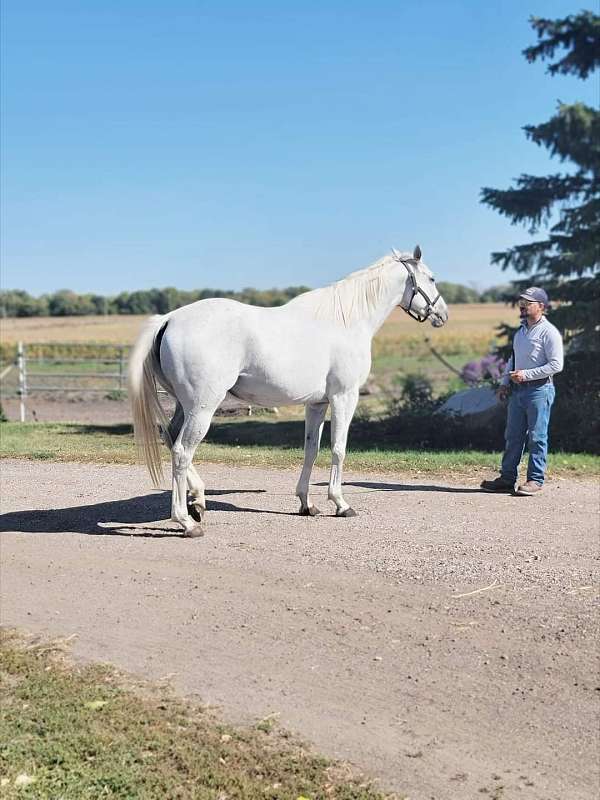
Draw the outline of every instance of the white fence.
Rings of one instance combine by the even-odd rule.
[[[126,390],[127,362],[130,349],[128,345],[60,343],[27,343],[19,342],[17,346],[16,361],[1,372],[4,395],[17,394],[20,400],[20,419],[25,422],[26,399],[33,394],[56,393],[107,395],[115,392],[120,397]],[[14,366],[17,371],[17,382],[7,380]]]
[[[2,382],[2,397],[19,396],[20,421],[25,422],[27,399],[33,395],[75,393],[83,396],[98,395],[124,399],[127,389],[127,368],[130,346],[118,344],[65,343],[28,343],[18,342],[15,361],[4,368],[0,374]],[[250,416],[256,408],[228,396],[220,407],[223,413],[241,412]],[[272,407],[271,412],[278,414],[278,409]],[[163,389],[158,389],[160,395],[166,395]]]

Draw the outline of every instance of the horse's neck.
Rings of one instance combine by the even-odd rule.
[[[288,304],[290,308],[299,308],[319,319],[329,320],[355,331],[360,329],[372,337],[383,324],[393,309],[401,300],[406,287],[407,271],[398,263],[386,261],[353,274],[331,286],[308,292],[293,299]]]
[[[376,307],[371,314],[364,322],[367,327],[372,338],[378,332],[395,307],[399,305],[404,295],[406,288],[407,275],[398,278],[390,288],[389,291],[384,293]]]

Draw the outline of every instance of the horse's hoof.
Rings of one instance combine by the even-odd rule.
[[[187,507],[188,512],[191,517],[198,522],[202,521],[205,510],[200,504],[196,503],[190,503]]]
[[[184,534],[183,534],[185,538],[198,538],[204,536],[204,532],[201,525],[195,525],[194,527],[189,529],[185,530]]]
[[[346,518],[355,517],[357,516],[357,512],[353,509],[350,507],[342,511],[337,510],[339,511],[336,512],[336,516]]]
[[[309,516],[314,517],[320,515],[321,513],[320,509],[313,505],[312,506],[303,508],[298,513],[303,516]]]

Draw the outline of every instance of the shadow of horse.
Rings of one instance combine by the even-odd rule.
[[[11,512],[0,515],[0,533],[12,532],[31,533],[74,533],[88,535],[119,536],[130,536],[154,538],[183,538],[183,532],[180,526],[170,520],[171,491],[163,491],[121,500],[55,509],[32,510]],[[211,510],[256,513],[288,514],[281,512],[237,506],[232,503],[217,501],[212,497],[230,494],[254,494],[265,493],[265,489],[253,490],[230,489],[226,490],[207,490],[207,510]],[[152,527],[144,528],[145,524]],[[164,523],[157,526],[157,522]]]
[[[171,491],[162,491],[126,499],[62,508],[10,512],[0,515],[0,533],[14,532],[29,533],[74,533],[88,535],[119,536],[157,538],[184,538],[182,529],[170,520]],[[343,485],[363,488],[369,491],[386,491],[407,492],[418,491],[459,493],[481,493],[481,489],[443,486],[431,484],[408,484],[371,481],[346,481]],[[267,493],[265,489],[228,489],[224,490],[207,490],[207,511],[225,511],[249,513],[262,513],[296,517],[298,513],[240,506],[213,498],[226,495]],[[313,486],[327,486],[328,482],[315,482]]]
[[[364,481],[344,481],[344,486],[351,486],[363,488],[373,491],[384,491],[407,492],[415,491],[466,494],[475,493],[480,495],[483,491],[479,488],[474,488],[443,486],[432,484],[410,484]],[[313,484],[317,486],[328,486],[327,481]]]

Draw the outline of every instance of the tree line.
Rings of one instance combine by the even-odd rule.
[[[107,296],[91,293],[81,294],[65,289],[35,297],[22,290],[4,290],[0,292],[0,316],[5,317],[67,316],[132,314],[165,314],[181,306],[206,298],[225,297],[256,306],[270,307],[283,305],[296,296],[310,289],[305,286],[294,286],[286,288],[261,290],[248,287],[240,291],[232,291],[213,289],[181,290],[171,287],[122,292],[114,296]],[[437,286],[448,303],[498,302],[505,299],[509,286],[493,287],[482,292],[460,284],[441,282]]]
[[[89,293],[81,294],[65,289],[35,297],[22,290],[8,290],[0,292],[0,315],[4,317],[65,316],[136,314],[165,314],[181,306],[203,299],[218,297],[228,298],[258,306],[278,306],[284,304],[297,295],[308,290],[304,285],[279,289],[258,290],[253,288],[247,288],[237,292],[217,289],[180,290],[173,287],[159,288],[129,292],[122,292],[114,296],[107,296]]]

